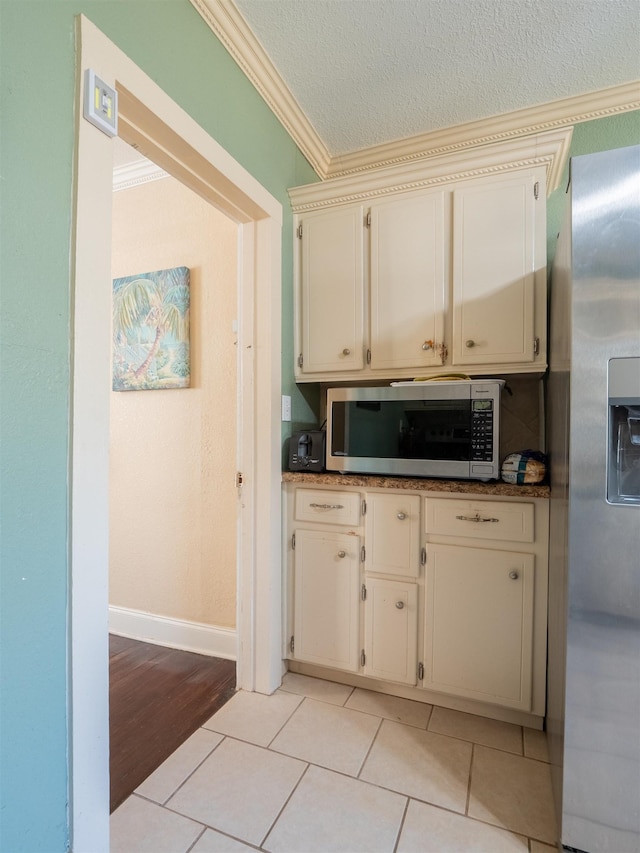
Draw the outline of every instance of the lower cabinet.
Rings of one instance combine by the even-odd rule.
[[[505,551],[433,544],[429,546],[426,574],[426,622],[430,627],[425,641],[424,686],[447,693],[526,710],[531,708],[534,591],[534,555]]]
[[[293,654],[298,659],[334,668],[356,672],[360,667],[359,627],[360,583],[360,539],[341,532],[297,529],[295,533],[294,584],[294,615]]]
[[[396,494],[367,494],[366,505],[365,535],[366,547],[366,572],[396,576],[418,577],[420,572],[420,499],[418,495]]]
[[[415,685],[417,680],[418,587],[414,584],[368,577],[365,581],[365,598],[364,617],[365,621],[364,674],[379,679],[407,684]]]
[[[535,725],[545,714],[548,538],[548,504],[547,500],[504,497],[437,493],[425,494],[412,490],[304,487],[291,485],[285,488],[286,528],[286,657],[305,666],[321,667],[352,684],[366,676],[364,686],[390,693],[511,721]]]

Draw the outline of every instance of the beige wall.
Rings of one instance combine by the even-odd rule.
[[[236,337],[232,325],[237,315],[237,228],[231,221],[171,177],[114,194],[112,274],[114,278],[183,265],[191,269],[191,388],[175,390],[112,392],[110,431],[110,605],[167,617],[224,627],[235,627],[236,579]]]

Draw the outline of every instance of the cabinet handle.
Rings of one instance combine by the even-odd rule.
[[[404,609],[405,605],[403,601],[402,600],[398,600],[395,605],[397,609],[401,610]]]
[[[471,516],[457,515],[456,518],[458,520],[467,521],[475,523],[498,523],[500,519],[489,517],[480,517],[478,513],[476,516],[470,517]]]
[[[465,346],[468,348],[473,348],[475,345],[475,341],[471,339],[467,340],[466,339]]]
[[[342,559],[346,556],[346,552],[343,550],[342,550],[338,552],[337,556],[341,559]]]
[[[350,348],[344,348],[342,352],[343,355],[347,356],[351,354],[351,352]]]
[[[519,578],[519,574],[517,571],[513,570],[509,572],[509,578],[513,580],[517,580]]]
[[[404,512],[401,511],[397,513],[397,519],[403,521],[401,520],[405,520],[407,518],[407,514]]]
[[[335,504],[328,504],[310,503],[309,506],[313,508],[325,510],[338,509],[344,509],[343,505]]]
[[[431,340],[427,340],[429,341],[425,341],[422,345],[422,350],[426,351],[430,350],[434,348],[434,342]]]

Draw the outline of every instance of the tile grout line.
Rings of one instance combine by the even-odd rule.
[[[205,830],[209,829],[217,833],[257,850],[260,849],[251,842],[238,836],[234,836],[209,823],[202,823],[201,819],[196,819],[167,805],[161,806],[160,807],[169,813],[183,818],[195,823],[203,825]]]
[[[160,769],[161,765],[147,777],[140,784],[121,805],[123,805],[130,797],[135,795],[148,802],[164,807],[167,803],[196,771],[212,754],[220,745],[225,738],[225,736],[218,732],[212,732],[212,733],[221,735],[221,739],[219,743],[214,746],[199,762],[179,784],[166,799],[161,802],[153,799],[147,795],[140,793],[138,789]],[[166,760],[167,760],[179,750],[183,744],[176,749]],[[205,730],[210,732],[212,730]]]
[[[464,815],[469,818],[469,811],[471,792],[472,779],[473,769],[475,754],[475,744],[472,744],[471,758],[470,760],[466,799]]]
[[[425,731],[430,731],[429,727],[431,723],[433,717],[434,709],[435,706],[431,703],[430,705],[430,709],[428,717],[426,722]]]
[[[488,749],[494,750],[498,752],[517,757],[525,757],[521,754],[500,746],[491,745],[457,735],[440,732],[428,728],[419,730],[435,735],[475,746],[479,746]],[[395,720],[391,720],[391,722],[396,722],[402,725],[411,725]],[[411,727],[415,729],[420,727]],[[531,759],[535,760],[539,759]]]
[[[396,851],[408,810],[409,802],[411,798],[408,794],[366,781],[360,778],[361,774],[379,735],[383,724],[385,720],[398,723],[409,729],[427,732],[463,742],[470,743],[472,747],[465,812],[461,814],[468,819],[475,820],[482,825],[497,826],[482,820],[471,817],[468,813],[470,802],[473,766],[476,755],[476,747],[484,745],[453,735],[445,735],[439,732],[433,732],[428,728],[432,721],[433,712],[435,706],[431,705],[428,719],[425,728],[398,720],[394,720],[377,714],[355,708],[348,708],[346,704],[356,691],[352,688],[342,705],[324,701],[315,697],[291,693],[285,690],[281,691],[301,698],[299,702],[289,715],[266,747],[247,741],[243,742],[256,748],[270,749],[270,745],[304,703],[305,699],[310,699],[329,706],[345,708],[345,710],[356,711],[367,716],[378,717],[378,724],[368,749],[362,761],[357,776],[345,772],[321,765],[317,765],[312,762],[303,762],[307,765],[270,827],[262,842],[262,846],[266,841],[293,795],[307,773],[310,765],[316,766],[329,772],[335,773],[348,779],[354,779],[364,784],[405,797],[406,802],[403,816],[394,848]],[[143,795],[133,792],[137,797],[167,810],[167,811],[184,817],[188,817],[165,805],[183,786],[193,775],[196,771],[218,748],[225,739],[243,741],[239,738],[234,738],[219,732],[214,732],[222,737],[220,742],[211,749],[191,771],[166,800],[162,803],[149,799]],[[519,725],[522,752],[520,755],[494,746],[488,748],[517,757],[528,758],[524,753],[524,727]],[[431,803],[427,800],[423,801],[418,799],[417,802],[424,802],[428,805],[453,814],[461,815],[460,812],[447,808],[436,803]],[[207,828],[216,829],[205,824],[202,832],[191,846],[189,850],[198,842]],[[549,760],[530,758],[538,764],[549,766]],[[301,759],[275,750],[271,751],[301,761]],[[532,842],[537,840],[530,837],[526,842],[529,850]],[[206,731],[215,731],[201,726]],[[538,840],[543,845],[549,842]],[[243,843],[250,844],[241,839],[237,839]],[[503,826],[502,829],[512,832]],[[197,824],[201,821],[192,821]]]
[[[208,824],[204,823],[200,820],[178,811],[167,805],[161,805],[154,801],[148,799],[134,792],[125,802],[134,798],[135,797],[153,805],[154,805],[170,814],[175,815],[191,822],[192,823],[201,825],[203,827],[203,831],[207,829],[216,829]],[[202,834],[194,841],[194,845],[198,841]]]
[[[361,763],[358,771],[355,778],[361,781],[366,781],[364,780],[360,780],[360,775],[362,772],[380,731],[384,722],[385,718],[381,717],[373,737],[364,757]]]
[[[227,737],[218,732],[214,733],[221,735],[221,739],[191,771],[174,790],[160,805],[164,808],[169,801],[186,783],[193,775],[218,748]],[[156,801],[150,800],[153,802],[158,802]]]
[[[529,837],[519,830],[510,829],[502,824],[494,824],[484,819],[475,817],[456,810],[438,803],[416,797],[416,796],[396,791],[392,789],[363,780],[358,780],[365,784],[371,785],[379,788],[384,791],[402,796],[421,805],[425,805],[454,816],[460,817],[486,827],[501,830],[512,835],[516,835],[528,841]],[[549,845],[549,843],[536,838],[531,838],[539,843]]]
[[[294,716],[302,706],[306,700],[307,697],[303,696],[300,701],[291,712],[274,735],[265,746],[266,749],[270,749],[271,745]],[[291,695],[297,695],[295,694],[288,694]]]
[[[396,837],[392,853],[396,853],[402,833],[406,819],[407,814],[410,801],[410,798],[407,796],[405,805],[399,828]]]
[[[185,852],[186,853],[190,853],[198,842],[200,841],[207,830],[207,826],[203,824],[203,828],[202,831],[188,848]]]
[[[281,685],[275,692],[283,692],[289,695],[301,696],[303,699],[307,698],[314,699],[325,704],[334,706],[335,707],[346,707],[346,704],[353,694],[356,688],[334,682],[340,686],[350,687],[350,690],[344,701],[341,703],[332,702],[326,699],[321,698],[317,696],[313,696],[309,694],[299,693],[288,689],[284,686]]]
[[[406,798],[409,801],[413,799],[414,801],[459,817],[462,817],[488,827],[497,828],[522,837],[529,843],[529,837],[515,830],[509,829],[505,825],[494,824],[482,819],[471,816],[466,813],[463,813],[434,802],[417,798],[391,788],[363,780],[343,772],[309,762],[305,762],[307,766],[301,775],[300,778],[278,814],[271,825],[259,848],[255,847],[256,850],[262,850],[263,846],[289,801],[307,773],[310,767],[313,766],[331,773],[335,773],[343,778],[358,781],[362,784]],[[167,806],[163,806],[136,793],[131,796],[135,796],[161,808],[166,809],[168,812],[188,819],[195,823],[201,822]],[[244,839],[229,835],[223,832],[215,827],[208,824],[204,824],[204,829],[210,829],[242,843],[253,848],[252,844]],[[548,844],[548,842],[531,837],[532,842],[534,840],[542,844]],[[248,744],[260,749],[266,749],[253,744]],[[225,737],[224,739],[234,740],[234,738]],[[385,719],[381,718],[381,724]],[[283,753],[276,753],[278,754],[287,755]]]
[[[294,794],[297,790],[302,781],[306,776],[311,765],[308,761],[304,770],[272,822],[269,826],[266,833],[262,839],[259,846],[261,850],[262,850],[269,836],[275,827]]]

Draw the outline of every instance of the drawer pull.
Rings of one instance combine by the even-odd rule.
[[[341,559],[345,558],[346,554],[347,553],[343,550],[342,550],[338,552],[337,556]]]
[[[344,348],[342,352],[343,356],[347,356],[351,354],[351,352],[350,348]]]
[[[401,520],[405,520],[407,518],[407,514],[401,511],[397,513],[397,519],[403,521]]]
[[[513,580],[517,580],[519,576],[518,572],[514,570],[513,570],[509,572],[509,578]]]
[[[311,503],[308,505],[312,508],[325,510],[338,509],[343,509],[345,506],[338,504],[327,504]]]
[[[478,515],[472,517],[463,515],[457,515],[456,518],[458,520],[467,521],[475,523],[498,523],[501,519],[490,517],[482,517]]]
[[[402,600],[398,600],[395,605],[397,609],[401,610],[404,609],[405,605],[403,601]]]

